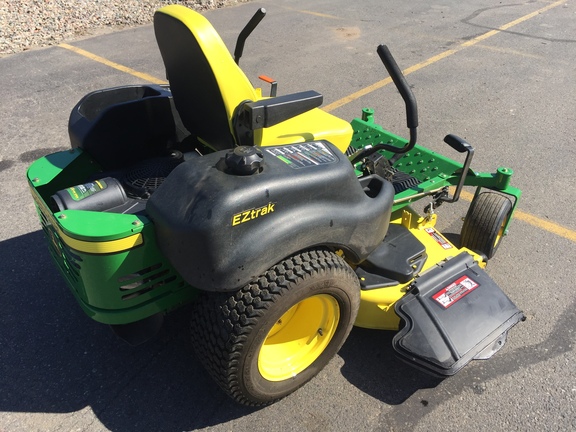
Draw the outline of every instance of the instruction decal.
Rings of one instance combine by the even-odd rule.
[[[328,146],[323,142],[317,141],[316,141],[267,149],[266,151],[274,156],[294,169],[304,168],[309,167],[333,163],[338,160],[336,156]]]
[[[433,299],[446,309],[454,304],[475,289],[480,286],[479,284],[466,275],[464,275],[446,287],[442,289],[432,296]]]
[[[103,180],[97,180],[92,182],[71,187],[66,189],[74,201],[79,201],[84,199],[107,188],[107,183]]]
[[[433,228],[425,228],[425,231],[444,249],[450,249],[454,247],[441,235]]]

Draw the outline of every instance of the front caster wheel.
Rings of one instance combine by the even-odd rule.
[[[197,356],[219,385],[236,401],[246,405],[267,405],[293,392],[315,376],[339,350],[349,333],[356,318],[360,300],[360,288],[356,275],[341,257],[327,250],[312,250],[295,255],[272,267],[254,282],[235,292],[227,293],[205,293],[194,306],[191,326],[193,346]]]
[[[470,206],[461,231],[461,245],[475,251],[482,252],[489,260],[493,257],[499,247],[504,234],[504,230],[512,209],[512,203],[506,196],[492,192],[484,192],[475,197]]]

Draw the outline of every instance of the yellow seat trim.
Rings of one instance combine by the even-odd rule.
[[[255,131],[254,137],[255,145],[263,146],[280,145],[316,140],[326,140],[332,143],[343,152],[347,149],[351,141],[353,132],[351,125],[347,122],[320,109],[314,109],[278,124],[271,127]],[[318,125],[323,125],[319,130]]]

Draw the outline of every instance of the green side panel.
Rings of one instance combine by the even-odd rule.
[[[35,161],[28,169],[27,176],[30,183],[40,195],[46,203],[48,198],[58,191],[67,187],[82,183],[84,179],[100,171],[100,167],[92,161],[90,157],[80,149],[58,152],[43,157]]]
[[[194,299],[198,291],[188,285],[159,251],[155,238],[154,226],[146,217],[142,216],[72,210],[52,213],[49,206],[50,197],[59,190],[85,182],[86,178],[101,171],[85,153],[78,149],[53,154],[39,159],[28,169],[28,178],[40,220],[51,255],[83,310],[94,320],[107,324],[126,324],[146,318],[157,313],[171,310]],[[126,251],[103,254],[94,254],[77,251],[68,246],[59,235],[60,231],[77,240],[100,242],[125,238],[140,232],[144,243]]]
[[[149,223],[149,219],[142,215],[120,214],[116,213],[85,211],[81,210],[64,210],[66,211],[54,213],[62,230],[69,236],[79,240],[92,241],[106,241],[120,239],[124,238],[142,231],[143,226]]]
[[[89,254],[76,251],[68,247],[48,223],[43,226],[47,238],[50,251],[62,274],[85,312],[94,320],[107,324],[124,324],[140,320],[154,314],[175,308],[194,299],[198,292],[184,282],[180,276],[160,253],[157,247],[152,225],[146,226],[143,231],[144,243],[136,248],[123,252],[107,254]]]
[[[83,183],[90,177],[101,171],[98,165],[94,163],[88,155],[79,149],[64,151],[48,155],[37,160],[30,167],[27,174],[30,186],[35,190],[48,209],[50,206],[50,197],[60,190]],[[121,239],[141,231],[143,226],[149,222],[145,217],[126,214],[72,210],[66,210],[61,213],[55,213],[56,222],[64,233],[77,240],[92,241],[105,241]]]

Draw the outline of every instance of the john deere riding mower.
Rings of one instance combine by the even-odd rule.
[[[521,192],[510,185],[512,170],[500,167],[495,173],[477,173],[470,168],[474,149],[465,140],[449,134],[444,142],[465,161],[460,163],[416,144],[417,112],[415,99],[386,45],[376,50],[407,105],[408,141],[377,126],[372,109],[364,109],[361,117],[349,123],[319,109],[323,97],[314,91],[278,96],[274,87],[269,98],[253,87],[237,64],[246,38],[266,13],[261,8],[239,36],[234,60],[206,18],[182,6],[165,6],[155,14],[154,27],[170,85],[135,85],[95,91],[85,96],[73,109],[68,123],[72,149],[42,157],[29,168],[28,179],[52,256],[83,310],[96,321],[111,325],[115,332],[132,344],[141,343],[158,331],[167,312],[190,302],[193,347],[199,359],[222,388],[238,402],[250,405],[266,405],[292,392],[316,375],[341,347],[353,326],[398,331],[392,345],[401,359],[434,375],[451,376],[472,360],[489,358],[503,346],[508,330],[524,316],[483,270],[507,231]],[[434,228],[438,205],[457,201],[464,185],[477,188],[456,247]],[[411,208],[416,202],[424,209],[421,215]]]

